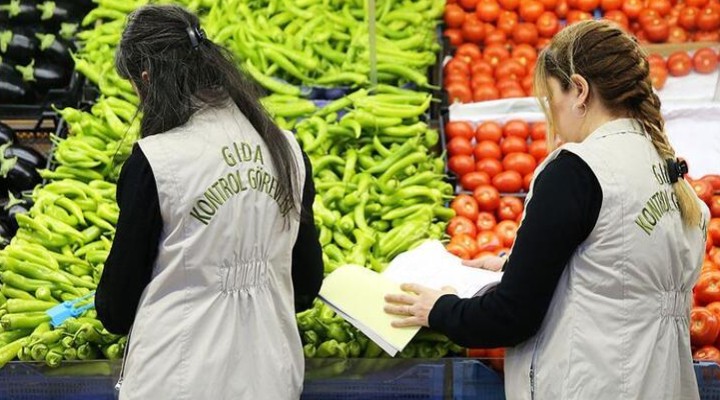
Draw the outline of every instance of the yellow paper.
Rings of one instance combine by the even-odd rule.
[[[332,308],[371,339],[392,356],[405,348],[421,327],[395,328],[391,326],[391,322],[402,317],[390,315],[383,311],[385,304],[384,295],[391,293],[401,293],[400,285],[371,270],[355,265],[346,265],[336,270],[325,278],[320,293],[321,298]]]

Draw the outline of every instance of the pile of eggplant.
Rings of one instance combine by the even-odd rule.
[[[0,249],[5,247],[17,230],[18,226],[15,218],[15,214],[27,212],[32,206],[30,195],[35,186],[41,183],[42,179],[36,170],[46,168],[47,160],[42,154],[31,148],[16,144],[16,136],[14,130],[0,121]]]
[[[66,88],[70,83],[74,69],[74,62],[70,53],[76,51],[72,39],[81,20],[93,6],[91,0],[0,0],[0,104],[34,104],[42,100],[49,90]]]

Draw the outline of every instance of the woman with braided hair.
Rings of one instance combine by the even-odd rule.
[[[604,21],[583,21],[561,31],[539,57],[535,75],[536,90],[549,121],[548,142],[554,146],[557,136],[562,143],[536,170],[534,182],[526,200],[526,212],[509,259],[491,258],[467,263],[475,267],[506,270],[502,280],[493,292],[471,299],[459,299],[451,288],[437,291],[415,285],[402,286],[407,293],[386,295],[386,311],[406,316],[396,326],[424,325],[446,334],[457,343],[469,347],[508,347],[505,364],[506,395],[510,399],[560,400],[699,399],[692,363],[689,327],[692,288],[700,272],[709,213],[685,181],[686,163],[678,160],[666,136],[658,97],[652,90],[647,59],[635,40],[616,26]]]

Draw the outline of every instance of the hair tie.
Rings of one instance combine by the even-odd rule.
[[[186,31],[187,32],[192,46],[194,50],[198,49],[201,42],[206,38],[205,31],[198,26],[188,27],[187,26]]]
[[[669,177],[671,183],[676,183],[680,179],[684,179],[684,175],[688,173],[688,166],[686,161],[678,158],[674,160],[672,159],[667,159],[666,162],[668,170]]]

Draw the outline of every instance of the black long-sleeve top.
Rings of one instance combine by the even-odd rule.
[[[588,165],[578,155],[563,151],[537,176],[532,197],[526,207],[524,219],[518,230],[515,242],[501,281],[495,289],[478,298],[462,299],[454,295],[445,295],[438,299],[429,316],[429,327],[445,334],[457,344],[469,347],[484,348],[514,346],[532,337],[538,330],[547,312],[559,280],[570,257],[595,227],[602,204],[603,194],[598,180]]]
[[[127,334],[134,320],[141,295],[151,279],[152,271],[158,252],[161,231],[163,226],[156,183],[150,164],[137,144],[122,169],[117,186],[117,201],[120,208],[120,213],[113,245],[105,264],[103,273],[95,295],[95,304],[99,319],[108,331],[119,334]],[[292,251],[292,276],[295,298],[295,308],[297,312],[310,308],[319,291],[323,276],[322,252],[313,220],[312,204],[315,197],[315,189],[312,177],[312,168],[307,156],[303,153],[306,175],[303,189],[301,219],[297,238]]]

